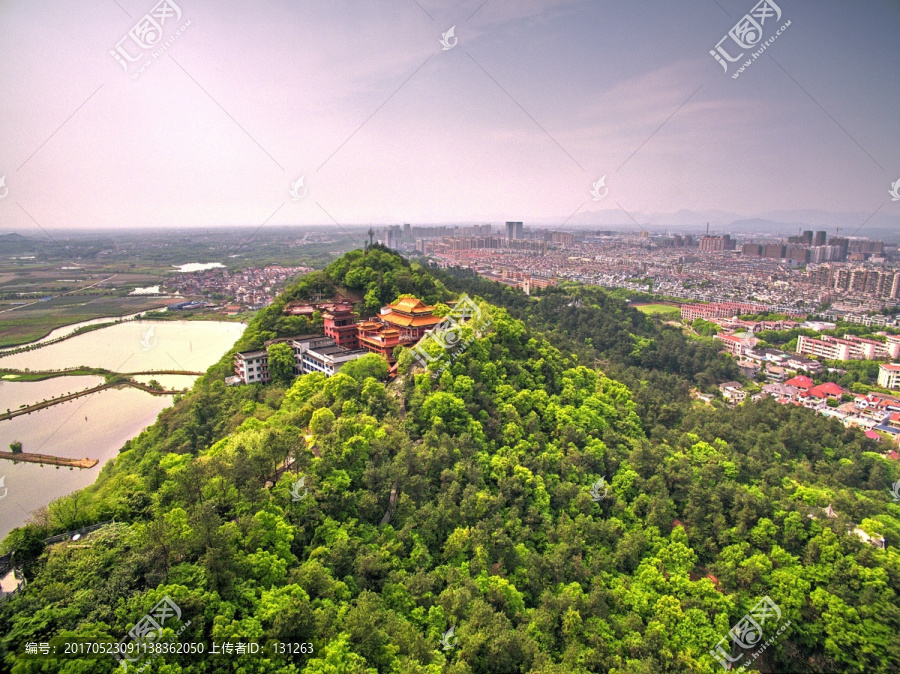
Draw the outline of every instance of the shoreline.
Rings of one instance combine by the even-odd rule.
[[[39,339],[14,346],[0,347],[0,358],[15,355],[59,343],[68,339],[92,332],[101,329],[129,322],[154,321],[172,321],[183,320],[221,322],[235,322],[247,325],[244,319],[235,320],[230,316],[215,314],[207,316],[198,316],[194,314],[179,315],[175,312],[168,311],[166,307],[162,307],[120,317],[99,317],[90,321],[102,320],[106,322],[84,325],[67,334],[45,341],[48,335],[57,330],[64,329],[78,324],[78,322],[55,328]]]
[[[78,321],[54,328],[38,339],[16,345],[8,346],[0,348],[0,358],[37,349],[54,344],[76,336],[121,323],[138,320],[147,313],[155,311],[163,312],[166,307],[155,309],[150,309],[134,314],[129,314],[121,316],[111,316],[99,317],[85,321]],[[61,330],[75,326],[80,323],[86,323],[66,334],[47,340],[47,337],[57,330]],[[95,324],[91,321],[105,321]]]

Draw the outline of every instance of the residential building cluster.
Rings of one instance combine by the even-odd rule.
[[[764,330],[789,330],[799,327],[818,331],[835,329],[835,324],[817,321],[805,321],[801,323],[787,320],[775,321],[746,321],[735,318],[709,318],[723,330],[715,335],[722,349],[737,359],[739,367],[745,365],[748,359],[758,364],[767,363],[779,366],[786,364],[796,370],[817,373],[822,371],[823,366],[819,359],[837,361],[860,360],[895,360],[900,358],[900,335],[877,333],[884,341],[847,334],[842,338],[824,335],[820,339],[802,335],[798,336],[794,354],[774,349],[756,349],[759,340],[753,335]]]
[[[452,238],[448,237],[438,241],[430,241],[420,240],[417,244],[417,251],[426,255],[452,255],[459,251],[486,249],[494,250],[499,252],[508,251],[522,252],[541,256],[547,253],[547,242],[541,241],[495,237],[488,237],[468,237]]]
[[[691,234],[657,235],[645,231],[621,232],[590,230],[563,232],[531,228],[512,221],[497,231],[484,224],[479,230],[457,228],[450,232],[432,232],[433,237],[419,237],[410,244],[404,238],[400,249],[415,250],[430,257],[437,265],[470,268],[489,278],[503,279],[520,274],[629,290],[683,300],[687,303],[745,303],[759,306],[761,311],[798,315],[819,314],[827,318],[886,326],[896,324],[896,318],[885,313],[900,307],[900,256],[894,244],[849,237],[828,237],[824,231],[809,231],[781,240],[743,244],[730,234],[700,236]],[[532,250],[512,247],[527,243],[545,244]],[[827,314],[821,314],[823,305],[828,305]]]
[[[828,382],[817,385],[806,375],[795,375],[782,381],[768,381],[758,392],[750,394],[740,382],[729,382],[721,384],[719,388],[723,398],[731,405],[739,404],[747,399],[756,400],[771,397],[781,404],[790,404],[811,409],[824,416],[837,419],[849,427],[860,427],[870,439],[879,440],[878,431],[894,437],[900,443],[900,397],[879,393],[856,394],[834,383]],[[899,458],[894,450],[889,458]],[[899,372],[900,366],[895,366]]]
[[[807,272],[809,282],[821,288],[827,288],[862,296],[868,296],[880,299],[900,299],[900,270],[875,268],[842,266],[828,263],[816,266],[810,266]]]
[[[815,357],[829,360],[876,359],[900,358],[900,336],[884,334],[885,342],[849,335],[839,338],[823,335],[821,339],[798,336],[797,353],[792,354],[778,349],[759,347],[759,340],[752,335],[764,324],[778,323],[767,321],[751,322],[734,319],[714,319],[719,325],[731,323],[733,332],[718,333],[715,338],[726,352],[734,357],[741,372],[750,379],[757,379],[761,373],[765,382],[760,391],[751,395],[740,382],[727,382],[719,386],[722,397],[731,405],[739,404],[748,398],[755,400],[769,396],[784,404],[800,405],[837,419],[849,426],[861,426],[874,439],[879,439],[876,430],[892,435],[900,442],[900,398],[875,392],[860,396],[832,382],[816,385],[811,377],[823,373],[826,367]],[[900,363],[880,363],[877,384],[884,389],[900,389]],[[825,329],[834,329],[834,324],[819,322],[803,322],[799,327]],[[793,321],[780,322],[798,327]],[[765,325],[766,329],[779,326]]]
[[[761,305],[732,302],[724,302],[720,303],[681,305],[681,318],[686,321],[690,322],[699,318],[707,320],[733,318],[742,314],[753,314],[766,311],[765,307]]]
[[[788,237],[787,242],[745,243],[742,247],[742,255],[789,260],[802,263],[817,263],[848,260],[857,262],[872,258],[876,258],[884,254],[885,246],[884,242],[835,236],[828,240],[826,231],[811,232],[807,230],[800,235]]]
[[[575,247],[575,237],[574,233],[543,229],[526,229],[523,222],[509,221],[495,234],[490,224],[467,226],[414,227],[407,223],[402,226],[396,225],[382,229],[379,241],[389,248],[432,256],[453,256],[461,251],[478,250],[491,250],[500,253],[514,252],[540,256],[546,254],[549,246]],[[369,229],[370,242],[374,242],[375,230]]]
[[[307,267],[287,267],[279,265],[269,265],[261,268],[245,268],[238,272],[232,272],[225,268],[216,268],[193,272],[183,272],[171,275],[164,284],[164,288],[167,293],[205,298],[235,305],[230,309],[255,310],[270,305],[279,291],[285,287],[289,281],[298,276],[314,270]]]

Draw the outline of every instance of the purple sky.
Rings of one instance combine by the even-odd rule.
[[[784,16],[764,24],[764,40],[789,19],[792,24],[735,80],[708,53],[755,4],[752,0],[611,1],[503,0],[448,2],[429,0],[206,2],[176,0],[183,16],[163,23],[163,41],[191,23],[136,80],[137,62],[126,73],[109,52],[154,5],[154,0],[7,0],[0,5],[0,102],[0,170],[9,193],[0,202],[0,230],[37,230],[32,218],[46,228],[254,225],[278,224],[370,223],[526,220],[563,223],[573,212],[624,208],[633,214],[718,209],[750,216],[773,210],[812,209],[900,214],[900,203],[887,194],[900,171],[900,3],[883,1],[777,0]],[[610,196],[594,203],[590,185],[605,174]],[[305,198],[292,202],[289,186],[304,175]],[[458,44],[443,51],[441,35],[455,24]],[[139,51],[130,38],[123,43],[128,54]]]

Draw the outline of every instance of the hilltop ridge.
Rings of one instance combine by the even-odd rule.
[[[179,608],[178,621],[164,626],[163,639],[178,643],[245,642],[311,644],[308,649],[231,658],[230,672],[486,672],[715,672],[721,667],[714,652],[735,624],[768,597],[780,614],[762,627],[772,642],[760,657],[768,671],[893,671],[900,662],[900,506],[891,502],[890,486],[900,473],[860,432],[768,400],[729,410],[693,405],[687,391],[713,385],[734,373],[726,357],[595,288],[567,285],[531,298],[461,272],[437,272],[378,247],[346,254],[323,271],[307,275],[256,316],[232,350],[104,468],[96,484],[51,505],[45,522],[14,530],[2,544],[23,562],[28,586],[0,606],[0,654],[10,672],[38,671],[41,662],[23,657],[24,644],[62,637],[120,640],[165,597]],[[437,306],[469,295],[482,319],[462,325],[458,349],[431,348],[427,369],[409,349],[399,349],[396,381],[379,381],[368,368],[301,376],[288,385],[224,386],[234,351],[260,348],[269,339],[318,331],[321,318],[284,315],[286,303],[340,292],[355,299],[360,312],[371,312],[407,293]],[[225,662],[205,653],[156,655],[154,664],[185,672],[221,672]],[[42,545],[46,535],[115,518],[78,545]],[[852,533],[852,526],[886,539],[886,550],[876,548]],[[117,660],[107,656],[80,665],[111,673]],[[41,671],[71,671],[58,659]]]

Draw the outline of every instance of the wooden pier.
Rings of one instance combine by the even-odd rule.
[[[9,460],[61,466],[73,468],[88,469],[92,468],[98,464],[100,460],[87,458],[75,459],[48,455],[28,453],[16,453],[4,451],[0,451],[0,459],[5,459]]]
[[[179,391],[173,390],[152,388],[148,385],[129,379],[121,379],[117,381],[104,383],[96,386],[73,393],[71,393],[6,412],[0,414],[0,421],[9,420],[23,415],[27,415],[40,410],[109,389],[124,386],[135,388],[156,396],[185,394],[187,389]],[[178,371],[165,371],[162,372],[132,373],[121,377],[145,374],[149,375],[160,374],[197,374],[192,372]]]

